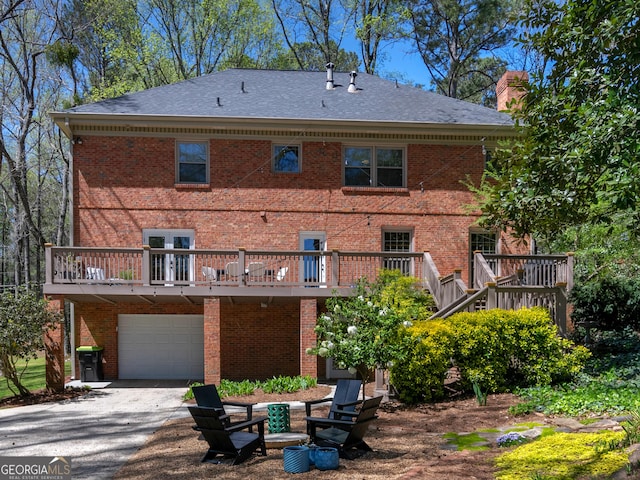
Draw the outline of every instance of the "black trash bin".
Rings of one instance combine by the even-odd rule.
[[[104,380],[102,361],[103,348],[95,346],[81,346],[76,349],[78,356],[81,373],[81,381],[84,382],[100,381]]]

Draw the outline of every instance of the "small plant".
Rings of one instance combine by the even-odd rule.
[[[193,390],[192,392],[192,387],[196,386],[200,386],[204,384],[199,382],[195,382],[190,385],[188,390],[185,393],[182,398],[184,402],[185,401],[192,400],[194,397]]]
[[[261,382],[259,381],[253,382],[249,380],[233,381],[222,379],[217,389],[221,398],[252,395],[258,389],[262,389],[264,393],[293,393],[301,390],[305,390],[317,386],[317,380],[309,375],[304,376],[290,377],[281,376],[277,377]],[[195,382],[190,385],[188,390],[183,397],[184,401],[192,400],[194,397],[191,387],[204,385],[199,382]]]
[[[640,410],[635,409],[629,413],[629,419],[621,424],[621,426],[625,434],[625,436],[622,442],[622,447],[627,447],[635,444],[640,443]]]
[[[476,398],[476,400],[479,406],[486,406],[487,404],[487,393],[482,391],[481,387],[477,380],[473,380],[472,383],[473,390]]]
[[[496,440],[498,447],[508,447],[516,445],[520,445],[526,442],[528,440],[517,432],[513,431],[499,436]]]
[[[120,271],[118,275],[118,278],[125,280],[133,280],[134,278],[134,273],[133,269],[128,269],[126,270]]]
[[[218,388],[218,391],[221,398],[232,396],[240,396],[249,395],[253,394],[256,389],[259,388],[259,382],[252,382],[248,380],[244,380],[239,382],[222,379]]]
[[[272,378],[260,383],[260,387],[264,393],[292,393],[301,390],[305,390],[316,386],[317,382],[316,380],[309,376],[299,377],[285,377],[281,376]]]

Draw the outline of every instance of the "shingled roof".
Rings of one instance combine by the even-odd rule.
[[[363,73],[358,74],[355,84],[357,91],[349,93],[350,73],[334,73],[334,89],[326,89],[327,72],[319,72],[231,69],[173,84],[154,88],[90,104],[83,105],[52,114],[54,118],[91,116],[104,117],[149,117],[231,119],[281,119],[320,122],[359,122],[427,124],[448,125],[511,127],[513,123],[509,115],[475,104],[458,100]]]

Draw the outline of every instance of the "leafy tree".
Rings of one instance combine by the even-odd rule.
[[[361,49],[361,56],[365,73],[374,74],[380,57],[379,53],[382,42],[388,41],[403,35],[401,26],[404,20],[402,9],[402,2],[398,0],[355,0],[354,19],[356,38],[360,41]]]
[[[612,225],[616,214],[637,215],[640,197],[640,164],[637,159],[640,149],[640,89],[638,79],[640,72],[640,42],[638,34],[639,3],[635,0],[605,0],[598,2],[571,0],[564,2],[527,0],[523,22],[529,33],[522,40],[545,57],[546,63],[533,75],[521,110],[513,113],[520,123],[522,138],[496,153],[496,167],[491,180],[484,183],[480,203],[484,212],[483,225],[497,228],[512,228],[520,235],[533,233],[552,235],[570,225],[593,224]]]
[[[479,92],[493,88],[504,71],[504,63],[494,57],[495,51],[507,45],[515,29],[513,14],[516,9],[516,0],[410,0],[407,4],[407,9],[412,25],[411,37],[413,38],[416,48],[429,72],[437,92],[453,98],[477,98]]]
[[[52,328],[56,328],[61,320],[61,314],[48,309],[47,302],[32,291],[21,289],[15,292],[7,290],[0,296],[0,367],[7,382],[8,388],[13,391],[12,384],[20,396],[28,396],[31,392],[21,384],[21,378],[28,365],[29,360],[37,358],[37,353],[44,349],[44,330]],[[20,360],[26,361],[23,368],[19,369],[17,363]]]
[[[274,13],[282,31],[286,45],[292,54],[300,69],[305,69],[304,52],[298,48],[305,48],[310,42],[321,54],[322,60],[320,64],[322,67],[331,61],[338,66],[335,56],[339,51],[349,20],[352,16],[354,7],[344,0],[272,0],[271,2]]]
[[[368,380],[371,372],[374,368],[385,368],[404,355],[407,349],[409,337],[405,335],[405,328],[411,325],[413,320],[426,318],[433,304],[431,297],[420,288],[417,279],[410,277],[404,278],[399,271],[383,271],[376,282],[371,283],[362,278],[356,285],[353,296],[349,297],[333,296],[327,302],[327,311],[319,316],[315,330],[317,335],[317,345],[306,352],[324,357],[331,357],[340,368],[348,368],[350,373],[358,373],[365,384]]]
[[[550,240],[539,240],[535,243],[540,251],[552,253],[572,251],[575,255],[574,278],[577,285],[595,280],[601,280],[607,277],[636,278],[640,276],[640,238],[635,232],[637,220],[636,216],[627,212],[622,212],[614,215],[611,224],[584,224],[565,228],[558,232]]]
[[[59,161],[58,154],[48,135],[45,114],[55,105],[60,85],[54,72],[49,71],[46,61],[45,46],[51,44],[57,33],[55,3],[36,0],[22,2],[5,2],[0,9],[0,185],[2,191],[2,209],[5,214],[2,230],[3,252],[3,270],[6,265],[4,256],[8,254],[13,261],[13,277],[9,283],[15,284],[30,283],[34,277],[32,266],[39,262],[32,260],[33,252],[41,252],[45,242],[55,235],[45,235],[44,229],[45,223],[39,207],[44,179],[43,172]]]
[[[302,44],[296,44],[293,49],[283,53],[274,59],[273,63],[276,68],[281,69],[301,70],[310,71],[324,71],[326,67],[323,52],[314,44],[310,42],[305,42]],[[357,70],[360,62],[356,53],[339,49],[335,42],[329,42],[332,50],[331,56],[334,60],[335,70],[345,72]]]

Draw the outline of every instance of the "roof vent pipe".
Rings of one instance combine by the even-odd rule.
[[[355,93],[357,90],[355,83],[355,79],[357,75],[357,73],[356,71],[352,71],[350,74],[350,83],[348,88],[348,92],[351,93]]]
[[[327,73],[326,90],[330,90],[334,89],[334,85],[333,70],[336,66],[332,63],[330,62],[326,64]]]

